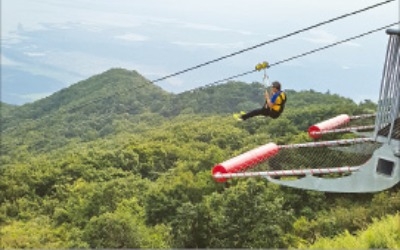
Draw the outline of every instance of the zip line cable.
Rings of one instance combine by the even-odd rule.
[[[243,49],[221,57],[217,58],[195,66],[188,68],[166,76],[159,78],[150,82],[154,83],[188,72],[202,67],[228,58],[257,48],[278,41],[292,36],[315,28],[335,21],[366,11],[391,2],[396,0],[387,0],[367,7],[362,9],[345,14],[316,24],[287,34],[256,45]]]
[[[397,24],[400,24],[400,20],[399,22],[395,22],[385,26],[371,30],[367,32],[348,38],[328,45],[300,54],[294,56],[271,64],[269,64],[268,68],[279,65],[286,62],[306,56],[326,49],[330,48],[349,41],[369,35],[373,33],[390,27]],[[116,94],[122,94],[126,93],[125,91],[131,91],[147,86],[148,83],[153,83],[149,81],[145,84],[139,85],[132,89],[121,92],[117,92],[109,96],[105,97],[101,97],[86,103],[86,104],[70,108],[64,111],[70,112],[83,107],[88,105],[88,104],[97,102],[106,98],[109,98]],[[226,81],[253,73],[258,72],[255,68],[254,70],[249,71],[236,75],[204,85],[204,86],[208,86],[215,85],[219,83],[226,82]]]
[[[356,39],[390,27],[400,23],[400,22],[396,22],[391,24],[390,24],[361,34],[327,45],[307,52],[288,58],[271,64],[269,64],[268,68],[287,62],[302,57],[321,51],[340,44]],[[213,85],[230,80],[256,72],[258,72],[258,70],[254,69],[250,71],[249,71],[236,75],[220,80],[204,85],[206,86]]]

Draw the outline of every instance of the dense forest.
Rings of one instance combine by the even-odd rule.
[[[380,193],[354,194],[338,194],[300,190],[275,185],[262,178],[232,179],[225,183],[214,182],[210,171],[214,165],[245,151],[270,142],[281,144],[311,141],[305,132],[311,124],[343,113],[353,115],[374,112],[377,105],[368,99],[360,103],[326,92],[285,90],[288,98],[284,114],[278,119],[255,118],[244,122],[232,120],[232,113],[260,107],[263,102],[264,85],[257,83],[229,82],[225,84],[201,88],[179,94],[169,93],[145,79],[138,72],[121,69],[112,69],[77,83],[46,98],[19,107],[1,103],[0,208],[0,248],[367,248],[400,248],[400,190],[398,186]]]

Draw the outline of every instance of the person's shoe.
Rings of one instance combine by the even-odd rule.
[[[241,118],[241,114],[239,113],[235,113],[234,115],[233,113],[233,118],[238,121],[242,121],[244,119]]]
[[[233,114],[234,119],[236,119],[238,121],[243,121],[242,116],[243,115],[246,113],[242,111],[239,113],[237,113]]]

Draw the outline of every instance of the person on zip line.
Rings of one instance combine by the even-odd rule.
[[[265,97],[265,103],[261,108],[257,109],[247,112],[243,112],[237,113],[233,115],[236,120],[243,121],[256,116],[261,116],[270,117],[274,119],[278,118],[284,110],[286,101],[286,93],[281,90],[281,83],[275,80],[271,85],[271,93],[270,95],[267,88],[264,95]]]

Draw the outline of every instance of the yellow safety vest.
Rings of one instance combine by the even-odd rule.
[[[271,109],[279,113],[282,113],[284,109],[286,101],[286,94],[282,91],[276,99],[274,104]]]

